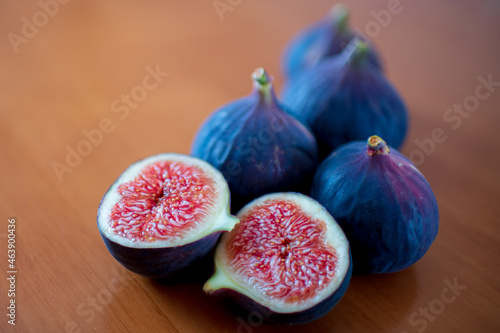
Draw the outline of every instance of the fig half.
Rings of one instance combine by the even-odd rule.
[[[215,253],[215,273],[204,285],[205,292],[215,295],[225,295],[233,298],[244,308],[259,315],[269,321],[279,323],[306,323],[325,315],[334,307],[346,291],[351,275],[352,267],[348,240],[340,227],[329,213],[316,201],[305,195],[290,192],[269,194],[259,198],[246,205],[237,215],[241,222],[230,233],[223,235]]]
[[[122,174],[109,189],[102,199],[98,210],[97,225],[108,250],[116,260],[129,270],[141,275],[152,278],[167,278],[205,256],[213,249],[221,233],[232,229],[238,220],[229,214],[229,192],[227,184],[220,172],[204,161],[186,155],[171,153],[165,153],[146,158],[131,165]]]

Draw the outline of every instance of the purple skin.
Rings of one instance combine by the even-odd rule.
[[[354,274],[383,273],[399,271],[410,266],[419,260],[427,251],[436,237],[438,232],[439,216],[438,205],[432,189],[424,177],[409,160],[395,149],[386,145],[384,141],[376,136],[371,136],[368,142],[358,141],[346,144],[338,148],[319,166],[313,182],[311,196],[323,205],[337,221],[345,233],[351,245],[354,265]]]
[[[369,60],[376,68],[382,70],[383,68],[381,57],[367,37],[349,27],[347,9],[342,6],[337,5],[332,8],[332,12],[323,18],[300,31],[290,42],[287,46],[282,58],[282,70],[285,77],[290,78],[307,69],[313,67],[320,62],[330,57],[339,55],[343,50],[354,38],[359,38],[371,45],[370,49]]]
[[[255,316],[259,317],[268,322],[279,324],[304,324],[316,320],[330,312],[337,304],[345,293],[348,287],[352,274],[352,258],[350,258],[349,268],[340,286],[327,298],[318,304],[311,308],[300,312],[292,313],[281,313],[275,312],[232,289],[220,289],[213,292],[211,295],[230,298],[233,300],[242,308]]]
[[[187,268],[198,262],[206,256],[214,247],[221,233],[222,232],[215,232],[197,241],[180,246],[161,248],[133,248],[124,246],[116,243],[110,240],[101,232],[102,237],[108,250],[115,259],[127,269],[137,274],[154,279],[163,279],[168,278],[183,271]]]
[[[301,73],[287,82],[282,91],[282,102],[287,108],[288,113],[312,129],[318,142],[320,162],[338,146],[351,141],[363,140],[374,133],[383,137],[391,145],[397,148],[401,147],[406,136],[408,124],[408,112],[405,104],[398,92],[381,71],[371,64],[368,57],[370,49],[369,45],[355,38],[344,50],[340,56],[327,59],[310,69]]]
[[[259,68],[253,72],[254,89],[250,95],[231,102],[214,111],[199,129],[193,142],[191,154],[206,161],[222,172],[229,186],[231,194],[231,211],[236,212],[248,202],[267,193],[292,191],[309,194],[311,181],[317,166],[317,144],[315,138],[308,128],[284,111],[275,95],[272,80],[263,69]]]

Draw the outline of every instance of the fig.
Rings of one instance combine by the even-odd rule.
[[[131,271],[150,278],[161,279],[170,277],[205,257],[214,247],[221,233],[230,231],[239,220],[229,214],[229,192],[227,184],[220,172],[204,161],[187,155],[172,153],[163,153],[140,160],[128,167],[111,186],[103,197],[98,208],[97,221],[98,228],[108,250],[117,261]]]
[[[244,309],[271,322],[293,324],[310,322],[328,313],[339,301],[346,291],[351,277],[352,265],[348,240],[340,227],[329,213],[318,202],[303,194],[289,192],[268,194],[254,200],[237,213],[240,222],[231,232],[223,235],[215,251],[215,274],[204,284],[204,291],[211,295],[233,298]]]
[[[320,164],[312,184],[311,196],[324,206],[338,222],[344,231],[351,245],[354,265],[354,273],[359,274],[395,272],[407,268],[422,258],[437,236],[439,223],[438,205],[434,194],[428,182],[411,161],[395,149],[389,146],[377,135],[369,137],[367,145],[365,141],[355,141],[341,146]]]
[[[191,151],[192,155],[207,161],[222,172],[229,185],[231,195],[232,211],[236,212],[245,204],[254,199],[267,193],[289,191],[308,193],[317,164],[317,147],[316,140],[310,130],[283,110],[275,95],[272,79],[263,68],[258,68],[252,74],[254,89],[250,95],[231,102],[214,111],[199,129],[193,142]]]
[[[371,45],[370,51],[368,57],[370,62],[376,67],[382,70],[383,66],[379,53],[368,38],[359,31],[351,29],[348,22],[349,16],[348,9],[342,4],[337,4],[333,6],[328,14],[320,20],[306,27],[293,37],[286,47],[282,57],[282,70],[285,77],[290,78],[304,70],[312,67],[321,61],[330,57],[340,54],[345,47],[355,38],[360,38]]]
[[[337,147],[344,143],[359,140],[364,140],[371,135],[376,134],[384,137],[389,144],[397,148],[401,146],[405,138],[408,125],[408,114],[406,106],[399,94],[380,70],[373,66],[368,59],[369,45],[358,39],[354,39],[344,50],[340,56],[331,58],[323,61],[316,66],[299,74],[285,85],[282,94],[282,101],[291,115],[310,127],[318,140],[319,152],[321,160]]]

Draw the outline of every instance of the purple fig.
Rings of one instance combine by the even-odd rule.
[[[347,142],[358,140],[365,140],[368,136],[376,134],[385,138],[389,144],[397,148],[401,146],[406,136],[408,124],[408,112],[404,102],[396,90],[382,73],[368,61],[369,45],[355,38],[340,56],[331,58],[300,74],[288,81],[282,92],[282,100],[289,113],[312,129],[318,141],[320,159],[322,159],[338,146]]]
[[[402,270],[417,262],[427,251],[437,235],[439,222],[438,204],[430,185],[409,159],[404,156],[395,149],[388,146],[379,136],[371,136],[367,142],[357,141],[343,145],[336,150],[319,166],[313,182],[311,196],[324,206],[338,222],[348,238],[352,248],[354,272],[358,274],[392,272]]]
[[[382,64],[381,57],[367,37],[360,32],[350,28],[348,22],[349,11],[343,4],[336,4],[324,18],[305,28],[294,37],[287,46],[283,55],[282,62],[282,69],[285,77],[291,78],[304,70],[313,67],[322,61],[333,56],[340,54],[347,45],[355,38],[359,38],[370,44],[369,61],[377,68],[382,69]]]
[[[242,206],[255,198],[271,192],[290,191],[309,193],[312,177],[317,166],[317,143],[309,129],[285,112],[276,98],[272,84],[272,78],[260,67],[252,75],[254,89],[250,95],[231,102],[215,111],[203,124],[196,135],[191,149],[192,155],[207,161],[221,171],[229,184],[233,211],[237,211]]]

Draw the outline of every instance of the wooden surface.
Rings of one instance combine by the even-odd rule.
[[[316,322],[300,326],[274,326],[235,313],[230,303],[203,295],[201,279],[173,285],[163,285],[127,272],[108,253],[96,227],[96,211],[102,195],[122,171],[133,161],[157,153],[170,151],[188,153],[192,137],[205,117],[215,108],[251,91],[250,72],[261,65],[274,75],[278,92],[284,84],[278,65],[283,47],[296,31],[327,13],[332,1],[232,1],[231,10],[219,16],[211,1],[72,1],[52,8],[54,17],[44,16],[37,1],[4,1],[0,1],[0,88],[1,252],[0,332],[385,332],[500,332],[500,174],[500,147],[496,141],[500,122],[500,3],[496,1],[459,1],[402,0],[395,14],[378,24],[373,13],[388,9],[389,1],[345,1],[352,13],[352,25],[369,31],[385,60],[388,76],[405,98],[411,113],[410,135],[402,151],[415,159],[437,195],[441,217],[438,237],[424,258],[408,270],[392,274],[354,277],[345,296],[332,312]],[[16,327],[8,324],[7,248],[9,217],[16,220]],[[66,165],[67,149],[88,149],[88,155],[74,160],[58,178],[53,168],[54,162]],[[104,136],[85,148],[85,132],[101,127]],[[121,100],[123,94],[146,92],[144,99],[128,107]],[[470,110],[450,120],[447,110],[465,102]],[[149,69],[162,72],[157,81],[146,81],[150,90],[140,90]],[[482,78],[496,82],[496,86],[477,88]],[[27,22],[35,20],[40,27],[30,30]],[[427,142],[427,156],[417,142]],[[437,128],[438,143],[429,144]]]

